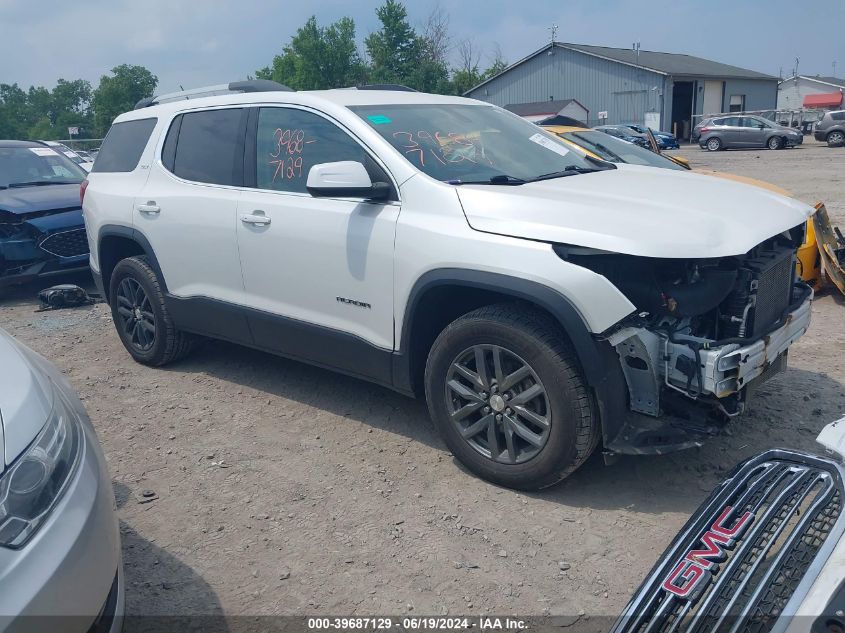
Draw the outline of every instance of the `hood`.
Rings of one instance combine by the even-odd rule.
[[[80,198],[80,184],[55,184],[55,185],[39,186],[4,189],[0,189],[0,211],[7,211],[17,215],[55,210],[81,209]]]
[[[816,441],[824,447],[828,452],[833,454],[841,461],[845,461],[845,417],[840,419],[825,426],[817,437]]]
[[[813,207],[766,190],[725,179],[684,171],[620,164],[615,169],[514,186],[463,185],[456,189],[470,227],[480,231],[527,239],[587,247],[616,253],[659,258],[709,258],[744,254],[762,241],[802,223],[814,212]]]
[[[0,472],[28,447],[43,427],[50,414],[52,402],[52,391],[49,379],[28,360],[25,349],[17,343],[8,335],[0,329],[0,445],[3,449],[4,458],[0,460]]]

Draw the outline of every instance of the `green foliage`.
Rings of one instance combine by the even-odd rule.
[[[439,9],[433,12],[425,29],[421,34],[410,24],[406,7],[400,0],[386,0],[376,11],[381,28],[365,37],[364,44],[369,63],[363,61],[355,43],[355,25],[351,18],[345,17],[326,27],[319,26],[315,16],[310,17],[269,65],[254,72],[257,78],[274,80],[297,90],[323,89],[356,85],[364,82],[401,84],[421,91],[445,94],[461,94],[502,70],[506,65],[498,52],[490,68],[482,72],[476,67],[450,68],[447,58],[449,52],[448,17]]]
[[[143,66],[123,64],[112,69],[112,76],[102,75],[99,86],[93,93],[91,104],[94,113],[93,120],[96,133],[102,136],[108,130],[114,118],[122,113],[133,109],[136,103],[143,98],[152,96],[158,81],[157,77]]]
[[[104,77],[97,89],[93,91],[89,82],[80,79],[74,80],[59,79],[52,91],[42,86],[31,86],[26,92],[16,84],[0,84],[0,139],[58,140],[68,138],[68,127],[80,127],[80,136],[93,136],[105,133],[116,115],[132,108],[139,98],[151,95],[158,80],[146,69],[140,66],[121,65],[112,70],[114,77]]]
[[[296,33],[280,55],[275,56],[271,65],[256,72],[258,78],[271,79],[297,90],[325,89],[355,85],[364,79],[365,66],[359,55],[355,41],[355,25],[351,18],[345,17],[326,27],[319,27],[313,15]]]

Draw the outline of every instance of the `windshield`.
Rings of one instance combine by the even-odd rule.
[[[17,186],[35,186],[45,184],[54,184],[81,183],[86,176],[85,172],[73,162],[50,147],[38,146],[36,147],[0,147],[0,188],[5,188]]]
[[[686,170],[673,161],[649,150],[598,131],[563,132],[560,136],[597,155],[604,160],[616,163],[624,163],[680,170]]]
[[[570,175],[612,167],[597,161],[591,161],[555,137],[533,124],[492,106],[439,104],[351,106],[351,110],[357,114],[404,156],[413,166],[436,179],[454,184],[473,182],[495,184],[518,184],[545,176]]]

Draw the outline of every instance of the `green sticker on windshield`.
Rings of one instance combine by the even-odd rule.
[[[390,118],[382,114],[378,114],[376,115],[369,115],[367,118],[371,123],[375,125],[388,124],[392,122]]]

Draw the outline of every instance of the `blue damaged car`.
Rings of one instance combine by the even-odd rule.
[[[87,174],[73,162],[50,147],[41,142],[0,140],[0,287],[31,280],[41,276],[87,268],[89,251],[80,202],[80,186]]]

